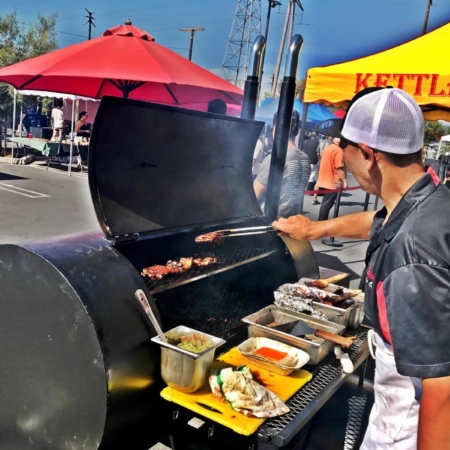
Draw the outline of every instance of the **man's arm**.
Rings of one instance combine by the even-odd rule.
[[[255,193],[258,201],[262,198],[266,191],[266,186],[256,179],[255,180],[253,185]]]
[[[292,216],[287,219],[281,218],[273,223],[274,228],[280,231],[282,235],[301,241],[319,239],[334,236],[334,237],[347,238],[368,239],[374,216],[376,212],[372,211],[367,211],[348,215],[325,221],[312,221],[306,217],[301,215]]]
[[[450,450],[450,377],[443,377],[441,378],[433,378],[423,379],[423,391],[419,414],[418,450]]]
[[[344,188],[348,187],[347,177],[346,172],[344,167],[340,167],[336,169],[342,182],[342,187]]]

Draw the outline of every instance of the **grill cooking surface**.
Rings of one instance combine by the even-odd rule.
[[[199,283],[195,283],[165,292],[161,297],[156,297],[156,304],[161,317],[164,330],[169,330],[179,325],[183,325],[213,335],[218,335],[238,325],[242,324],[241,319],[247,315],[270,304],[274,294],[269,292],[268,297],[250,295],[239,290],[229,290],[211,281]]]
[[[226,270],[234,268],[241,264],[251,262],[259,258],[276,251],[280,251],[279,246],[271,245],[273,246],[257,247],[245,247],[237,245],[219,246],[214,248],[206,247],[212,251],[202,253],[198,253],[198,257],[215,256],[219,262],[206,267],[200,268],[194,266],[185,273],[170,275],[161,280],[146,280],[146,283],[152,295],[196,280]]]
[[[297,415],[301,413],[312,401],[316,399],[331,382],[342,374],[342,370],[339,362],[334,355],[334,353],[330,353],[322,362],[314,366],[304,366],[305,370],[308,370],[313,376],[312,380],[302,388],[286,403],[290,407],[290,412],[282,416],[270,419],[265,422],[260,429],[259,433],[266,436],[273,444],[281,447],[287,444],[293,436],[293,431],[298,431],[292,423]],[[354,361],[367,344],[367,328],[360,327],[354,343],[349,351],[350,359]],[[288,426],[293,429],[287,429]]]

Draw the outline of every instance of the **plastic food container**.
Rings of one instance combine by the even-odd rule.
[[[313,318],[310,316],[273,305],[271,305],[242,319],[244,322],[249,324],[248,337],[266,337],[295,347],[305,351],[310,357],[309,365],[314,365],[321,361],[329,352],[333,351],[334,343],[321,339],[314,341],[297,337],[287,333],[265,326],[273,322],[281,324],[291,322],[297,320],[303,320],[316,329],[327,331],[337,334],[342,334],[346,326],[319,319]]]
[[[165,383],[172,388],[185,393],[190,393],[194,392],[202,387],[209,377],[216,348],[224,344],[227,341],[184,326],[179,326],[165,333],[165,334],[175,338],[183,336],[191,336],[197,333],[207,337],[212,344],[214,345],[200,353],[194,353],[162,341],[158,336],[153,337],[151,340],[161,346],[161,375]]]
[[[254,338],[249,338],[238,346],[237,349],[242,355],[249,359],[252,364],[263,368],[278,374],[286,376],[299,369],[305,365],[309,361],[310,357],[307,353],[302,350],[293,347],[276,341],[275,340],[262,337],[258,337]],[[254,353],[262,348],[275,350],[286,354],[287,355],[278,361],[267,358]]]

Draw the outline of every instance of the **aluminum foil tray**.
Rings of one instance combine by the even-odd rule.
[[[313,281],[309,279],[303,278],[297,284],[285,284],[279,287],[274,294],[276,305],[297,312],[309,314],[313,317],[320,319],[329,321],[353,328],[357,328],[361,322],[363,317],[364,293],[351,299],[355,300],[355,304],[345,309],[324,304],[298,295],[293,295],[293,291],[298,284],[304,284],[305,281]],[[330,285],[322,292],[326,296],[327,292],[332,293],[337,289],[343,289],[344,293],[349,290],[336,285]]]

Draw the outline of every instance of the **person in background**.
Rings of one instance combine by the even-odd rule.
[[[263,129],[255,147],[252,163],[252,171],[253,181],[255,180],[258,174],[261,164],[264,159],[270,152],[273,144],[271,135],[272,133],[270,127],[266,125]]]
[[[42,110],[43,106],[42,101],[40,96],[37,96],[36,98],[36,102],[35,113],[39,115],[43,114],[42,113]]]
[[[450,170],[448,170],[446,174],[446,176],[443,183],[449,190],[450,188]]]
[[[342,128],[340,144],[344,151],[346,164],[364,191],[381,198],[385,207],[376,213],[369,211],[352,214],[321,222],[314,222],[301,215],[273,222],[274,227],[284,235],[297,240],[310,240],[333,236],[344,238],[370,239],[366,259],[365,294],[365,317],[374,329],[369,331],[368,342],[373,351],[376,344],[376,369],[374,385],[375,401],[361,450],[446,450],[450,448],[450,328],[448,324],[450,316],[450,229],[447,224],[450,207],[450,191],[441,184],[433,169],[424,167],[422,157],[425,124],[422,111],[414,99],[404,91],[396,88],[366,88],[357,94],[350,103]]]
[[[295,138],[299,131],[299,113],[294,110],[292,116],[288,146],[285,165],[278,213],[280,217],[286,217],[303,212],[303,208],[304,192],[310,176],[310,167],[309,160],[305,153],[299,150],[295,143]],[[263,211],[268,183],[270,167],[271,155],[268,155],[263,161],[256,179],[253,186],[258,200]],[[275,113],[273,121],[273,133],[275,134],[277,115]]]
[[[347,188],[347,178],[343,151],[339,146],[340,138],[334,138],[333,143],[325,148],[322,154],[320,165],[319,176],[317,182],[317,189],[320,190],[343,188]],[[329,216],[329,213],[337,198],[337,192],[324,194],[321,206],[319,212],[319,221],[327,220]]]
[[[85,111],[81,111],[79,114],[78,120],[76,124],[75,129],[76,135],[81,137],[90,138],[91,134],[91,131],[90,126],[87,122],[88,117],[88,113]]]
[[[219,114],[226,115],[227,110],[227,106],[225,102],[220,99],[216,99],[209,102],[207,112]]]
[[[64,104],[63,99],[57,99],[56,103],[56,107],[52,109],[53,132],[52,140],[57,140],[61,141],[65,139],[66,130],[63,111],[63,106]]]
[[[317,169],[318,173],[320,170],[320,163],[322,156],[323,150],[329,145],[333,143],[331,138],[330,138],[326,136],[321,136],[317,149],[318,166]],[[320,203],[317,198],[317,194],[313,194],[312,204],[315,205],[319,205]],[[317,182],[314,187],[314,190],[318,190],[318,187]]]
[[[302,150],[308,157],[310,161],[311,171],[310,178],[306,190],[313,190],[317,179],[317,172],[319,160],[318,159],[318,153],[317,151],[319,143],[316,137],[316,133],[311,133],[310,137],[303,142],[303,146]]]

